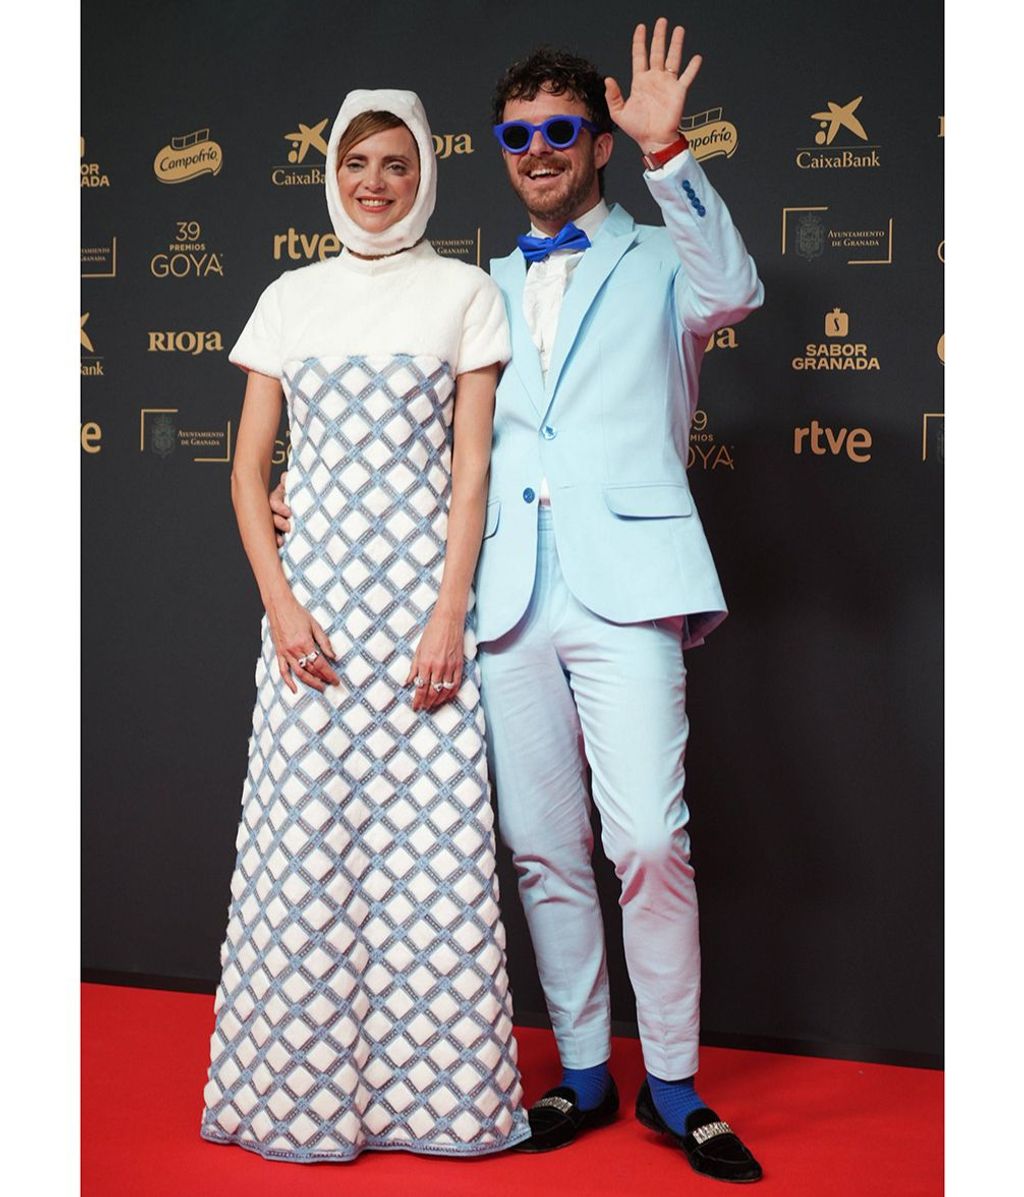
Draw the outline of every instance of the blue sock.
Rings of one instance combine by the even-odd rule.
[[[693,1077],[674,1081],[661,1080],[648,1072],[647,1076],[654,1103],[660,1115],[672,1130],[680,1134],[685,1133],[685,1123],[687,1115],[693,1111],[707,1105],[695,1090]]]
[[[563,1067],[562,1085],[573,1089],[582,1110],[590,1110],[596,1108],[603,1098],[608,1087],[609,1077],[607,1062],[583,1069],[574,1069]]]

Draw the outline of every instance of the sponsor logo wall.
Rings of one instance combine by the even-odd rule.
[[[80,436],[85,517],[119,536],[84,565],[86,594],[99,576],[116,573],[135,608],[149,612],[164,594],[171,607],[152,616],[176,627],[175,603],[193,603],[221,633],[238,619],[239,659],[252,648],[254,591],[238,541],[227,488],[246,377],[227,358],[262,290],[281,273],[327,261],[342,252],[323,201],[329,136],[346,84],[415,86],[433,122],[439,204],[428,233],[437,252],[481,267],[510,252],[527,223],[507,182],[489,123],[489,97],[511,47],[542,40],[575,46],[629,85],[629,30],[639,14],[618,0],[606,28],[582,0],[500,14],[442,2],[412,19],[408,36],[396,41],[383,14],[368,10],[329,51],[327,41],[345,22],[326,0],[312,0],[297,30],[288,6],[268,6],[237,56],[208,51],[234,44],[229,10],[184,0],[178,21],[142,8],[130,30],[102,3],[84,38],[80,190]],[[795,0],[761,39],[740,37],[742,5],[703,6],[688,19],[687,50],[706,56],[681,126],[710,183],[728,204],[765,281],[766,306],[746,321],[708,336],[686,457],[690,480],[719,565],[732,614],[711,649],[725,661],[747,635],[785,645],[806,668],[789,693],[805,721],[792,740],[825,743],[819,782],[846,776],[852,746],[812,723],[828,694],[804,702],[814,685],[874,693],[876,680],[849,680],[806,632],[808,624],[838,639],[864,626],[840,604],[871,611],[880,640],[917,634],[899,601],[927,590],[941,556],[944,379],[942,178],[945,120],[937,60],[942,10],[903,37],[880,0],[841,9]],[[657,217],[635,147],[620,133],[606,175],[606,195],[643,222]],[[189,708],[197,663],[190,645],[168,656],[161,683],[174,710]],[[727,779],[705,760],[702,775],[720,803],[734,800],[759,825],[736,767]],[[906,800],[900,781],[881,770],[860,787],[877,797],[876,817]],[[142,791],[162,785],[159,766],[140,757],[122,765]],[[144,740],[98,724],[92,735],[116,757]],[[728,666],[701,696],[705,712],[731,704]],[[714,727],[694,750],[734,759],[738,746]],[[852,580],[826,547],[839,542],[865,548]],[[201,793],[183,758],[171,771],[181,791]],[[923,753],[897,762],[903,780],[929,769]],[[273,478],[288,459],[285,416],[275,445]],[[752,752],[783,773],[778,739]],[[909,665],[886,692],[910,694],[918,683]],[[210,721],[225,720],[229,703],[197,698]],[[815,1021],[794,1003],[791,1039]],[[859,1042],[867,1030],[835,1028],[835,1042]],[[234,757],[217,789],[242,782]],[[309,58],[288,67],[280,53],[299,46]],[[823,595],[820,626],[808,611],[810,593]],[[821,801],[821,785],[808,786],[807,805]],[[84,782],[98,792],[112,783],[97,776]],[[219,906],[209,939],[221,936]],[[220,641],[201,650],[219,660]],[[251,699],[241,680],[239,710]]]

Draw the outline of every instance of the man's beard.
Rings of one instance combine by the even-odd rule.
[[[579,213],[580,206],[591,192],[597,173],[596,169],[591,161],[588,170],[578,176],[569,191],[562,196],[553,195],[545,200],[536,196],[528,196],[516,185],[516,190],[525,205],[530,216],[554,223],[567,221]],[[517,173],[516,180],[518,184],[521,177]],[[529,168],[530,164],[524,164]]]

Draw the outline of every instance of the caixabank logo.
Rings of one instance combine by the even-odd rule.
[[[879,371],[880,367],[878,356],[872,353],[866,340],[850,339],[850,315],[837,306],[825,313],[823,324],[824,340],[808,341],[802,351],[791,359],[791,368],[797,371]]]
[[[188,278],[205,279],[211,276],[224,277],[223,255],[210,247],[204,238],[201,223],[192,219],[175,222],[174,239],[152,256],[150,262],[150,270],[153,277],[183,279]]]
[[[837,212],[827,205],[783,207],[781,214],[781,252],[810,263],[839,257],[851,266],[887,266],[893,263],[894,223],[892,216],[873,218]]]
[[[799,169],[817,170],[828,169],[859,169],[881,167],[880,146],[869,142],[869,136],[858,114],[864,96],[859,96],[844,104],[828,99],[825,109],[813,112],[809,118],[818,125],[813,146],[802,146],[797,149],[795,163]]]
[[[325,133],[329,118],[325,117],[318,122],[308,125],[303,122],[297,122],[297,128],[283,135],[283,140],[289,144],[286,163],[274,165],[271,170],[271,181],[274,186],[324,186],[325,161],[328,149]]]
[[[81,313],[80,324],[80,345],[81,351],[80,374],[84,378],[104,377],[103,355],[97,353],[91,336],[86,326],[91,316],[91,312]]]
[[[210,128],[203,128],[183,135],[172,137],[167,145],[162,146],[155,156],[153,164],[154,173],[160,182],[170,184],[183,183],[207,174],[218,175],[223,165],[223,155],[220,145],[210,137]]]
[[[734,124],[722,118],[723,108],[717,107],[682,119],[678,130],[686,137],[693,155],[698,161],[723,156],[730,159],[738,147],[738,133]]]
[[[110,188],[109,176],[102,168],[99,162],[86,161],[86,139],[81,135],[80,140],[80,189]]]

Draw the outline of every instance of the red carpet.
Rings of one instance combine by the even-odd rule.
[[[82,1193],[87,1197],[303,1197],[315,1194],[333,1197],[533,1197],[537,1194],[625,1197],[635,1194],[724,1194],[738,1191],[692,1173],[681,1154],[635,1123],[630,1105],[643,1075],[638,1041],[615,1040],[612,1065],[626,1104],[616,1125],[587,1136],[568,1149],[538,1157],[510,1153],[474,1161],[452,1161],[395,1153],[367,1153],[352,1164],[298,1165],[265,1161],[238,1148],[205,1143],[198,1134],[212,1017],[212,997],[98,985],[83,985]],[[942,1192],[942,1074],[933,1071],[710,1048],[703,1049],[699,1091],[737,1129],[766,1169],[761,1185],[743,1191],[794,1197],[935,1197]],[[527,1101],[558,1081],[557,1060],[550,1032],[522,1028],[518,1033]]]

